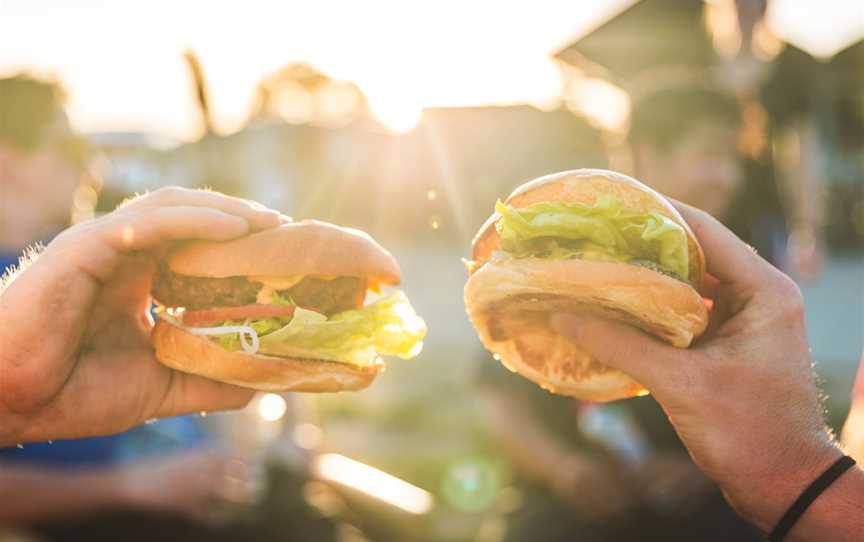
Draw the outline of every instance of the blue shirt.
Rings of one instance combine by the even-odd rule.
[[[197,415],[165,419],[142,425],[120,434],[108,436],[70,440],[60,440],[49,443],[25,444],[19,447],[0,448],[0,462],[68,468],[109,466],[138,460],[142,458],[174,451],[199,447],[207,443],[209,439]],[[21,253],[0,252],[0,276],[17,263]]]

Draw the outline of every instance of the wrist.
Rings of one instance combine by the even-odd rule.
[[[814,540],[829,540],[841,542],[850,541],[860,541],[864,536],[864,505],[860,497],[864,489],[864,473],[859,466],[854,466],[844,473],[815,500],[794,525],[785,542],[804,542]]]
[[[732,507],[762,531],[770,532],[784,514],[807,487],[838,459],[843,455],[842,451],[832,442],[826,434],[807,448],[790,455],[790,459],[768,469],[764,475],[742,476],[741,483],[730,489],[724,488],[724,492]]]

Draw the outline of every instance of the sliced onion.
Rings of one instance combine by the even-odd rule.
[[[201,336],[222,335],[237,333],[239,336],[242,349],[247,353],[254,354],[258,352],[260,345],[259,337],[256,331],[252,327],[248,325],[249,319],[242,325],[236,326],[196,327],[184,326],[178,319],[168,316],[164,316],[160,312],[160,317],[172,324],[192,334]]]

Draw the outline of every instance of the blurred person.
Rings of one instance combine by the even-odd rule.
[[[815,501],[796,517],[787,536],[773,535],[771,540],[861,540],[864,535],[864,469],[841,462],[843,455],[825,425],[822,408],[817,393],[806,336],[802,296],[797,286],[707,213],[682,204],[676,204],[705,251],[709,282],[704,295],[714,301],[710,328],[694,347],[679,350],[627,325],[571,314],[553,315],[552,322],[557,330],[585,347],[586,351],[598,360],[630,375],[647,387],[665,411],[696,464],[720,486],[727,501],[743,516],[764,532],[772,532],[808,487],[835,468],[835,481],[814,492]]]
[[[737,142],[741,113],[735,98],[718,91],[694,86],[661,89],[635,101],[628,138],[633,154],[634,175],[659,192],[702,209],[717,217],[726,217],[737,194],[746,187],[741,157],[737,149]]]
[[[742,239],[751,245],[771,263],[798,278],[809,279],[819,275],[822,260],[821,235],[817,226],[821,208],[812,177],[812,167],[799,164],[791,167],[780,154],[769,156],[764,139],[770,137],[754,118],[761,115],[761,107],[753,100],[743,101],[718,89],[691,85],[665,88],[645,96],[635,103],[628,137],[633,153],[635,174],[660,192],[706,211],[718,218]],[[804,152],[802,158],[812,157],[812,153]],[[746,149],[761,144],[760,150]]]
[[[0,178],[0,249],[4,253],[0,262],[5,267],[17,262],[22,249],[36,242],[48,240],[69,225],[73,198],[85,169],[87,158],[86,143],[72,132],[61,104],[62,96],[59,86],[22,76],[0,79]]]
[[[85,517],[108,510],[127,509],[174,515],[199,520],[207,517],[209,507],[222,499],[232,487],[236,498],[238,487],[227,471],[233,460],[225,454],[202,448],[208,441],[201,426],[191,418],[172,418],[115,436],[0,448],[0,524],[34,524]],[[61,90],[56,84],[22,76],[0,79],[0,268],[0,275],[11,269],[28,246],[48,241],[69,225],[74,197],[87,167],[87,144],[72,130],[63,111]],[[26,391],[15,388],[17,371],[40,359],[37,347],[18,342],[34,334],[25,332],[23,336],[3,336],[3,409],[9,409],[13,418],[31,409],[26,400],[17,407],[15,400],[27,397]],[[70,397],[68,411],[57,413],[56,425],[70,426],[82,402]],[[29,305],[47,317],[58,318],[58,313],[44,310],[51,301],[31,290]],[[60,427],[34,436],[34,440],[61,436],[70,427]],[[31,400],[43,410],[50,410],[52,400],[38,393]],[[3,326],[27,314],[27,310],[3,313]],[[46,321],[39,332],[49,337],[58,324]],[[97,420],[90,419],[83,422],[100,433]],[[76,345],[57,345],[60,351],[73,352]],[[3,434],[2,444],[14,444],[17,439]],[[21,359],[8,357],[23,347]],[[25,416],[26,423],[45,423]],[[87,401],[102,400],[95,393]],[[104,383],[104,390],[112,389],[111,383]],[[12,421],[5,416],[4,428]]]

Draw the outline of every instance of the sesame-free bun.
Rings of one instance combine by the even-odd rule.
[[[350,276],[371,278],[383,284],[398,284],[401,279],[400,269],[392,255],[365,232],[314,220],[305,220],[286,224],[226,242],[198,241],[184,244],[169,255],[168,264],[173,272],[186,276],[220,278],[238,276],[290,276],[305,275]]]
[[[189,333],[178,327],[160,320],[153,329],[151,339],[155,349],[157,359],[163,364],[173,369],[248,388],[267,391],[329,392],[360,390],[369,386],[383,367],[381,363],[368,367],[359,367],[343,363],[302,358],[279,357],[248,353],[241,351],[228,351],[210,339]]]
[[[594,204],[599,196],[606,194],[614,196],[622,200],[626,209],[636,212],[648,213],[655,211],[683,227],[688,237],[690,275],[687,280],[700,290],[705,270],[704,254],[690,227],[673,206],[661,195],[644,184],[628,176],[612,171],[596,169],[578,169],[544,176],[526,183],[515,189],[504,202],[517,208],[530,206],[535,203],[557,201],[569,203]],[[501,249],[500,240],[494,225],[502,217],[495,212],[483,225],[473,240],[471,256],[475,262],[483,262],[489,259],[492,253]]]
[[[563,312],[578,313],[620,321],[637,327],[677,347],[686,347],[705,330],[708,320],[707,310],[701,297],[693,286],[650,269],[629,264],[576,259],[562,260],[535,258],[491,258],[494,252],[501,250],[495,223],[501,217],[495,214],[482,227],[472,244],[473,270],[464,290],[466,310],[483,344],[508,368],[552,392],[592,401],[609,401],[647,393],[642,386],[624,373],[599,363],[570,340],[556,333],[549,324],[550,315]],[[518,208],[545,201],[594,203],[600,194],[611,194],[621,199],[628,210],[639,212],[657,211],[683,226],[687,233],[690,256],[690,282],[699,285],[705,268],[704,256],[692,232],[678,212],[660,195],[632,178],[605,170],[577,170],[544,177],[519,186],[505,202]]]

